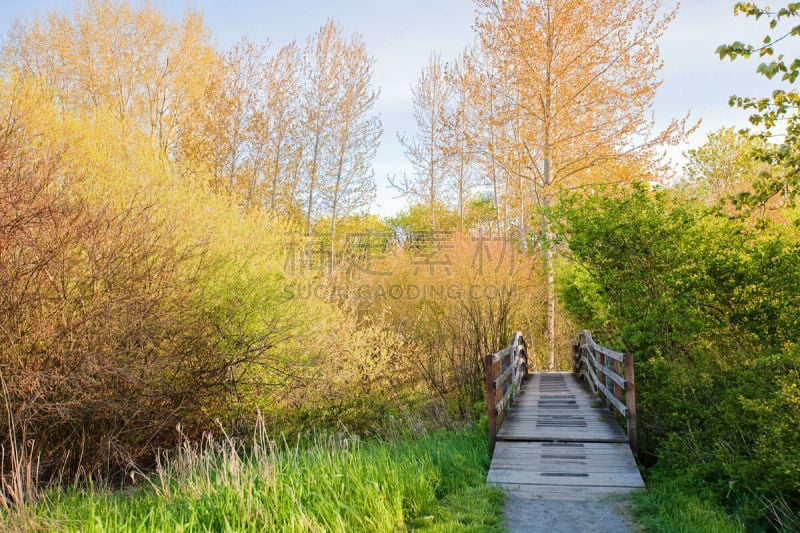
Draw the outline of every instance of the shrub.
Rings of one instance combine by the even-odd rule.
[[[340,299],[357,310],[360,316],[378,317],[407,344],[407,357],[425,388],[438,406],[445,408],[449,417],[465,418],[472,415],[472,406],[484,396],[483,357],[508,345],[515,330],[523,330],[530,344],[530,369],[541,368],[545,342],[540,332],[544,330],[543,283],[539,261],[533,256],[520,250],[517,243],[509,240],[476,237],[469,234],[429,233],[426,240],[410,242],[393,248],[383,255],[371,257],[368,264],[364,261],[349,264],[351,274],[340,282]],[[565,347],[569,341],[562,336],[560,340]]]
[[[657,461],[660,468],[689,473],[712,487],[715,494],[752,520],[787,520],[783,507],[762,502],[785,502],[790,508],[800,503],[799,471],[796,457],[800,456],[800,436],[795,422],[799,417],[797,385],[800,356],[796,346],[800,338],[800,249],[792,225],[751,224],[720,215],[699,204],[684,201],[665,191],[650,191],[645,185],[636,185],[631,188],[606,190],[585,197],[571,196],[559,206],[560,232],[574,262],[564,268],[580,274],[562,278],[561,290],[568,308],[592,327],[599,328],[606,343],[614,344],[637,355],[637,404],[640,414],[640,447],[647,465]]]

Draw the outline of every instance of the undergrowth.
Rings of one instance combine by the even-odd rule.
[[[643,531],[666,533],[744,533],[746,529],[744,524],[738,517],[729,515],[709,490],[704,491],[696,486],[689,486],[687,481],[682,482],[673,478],[665,477],[661,479],[657,477],[650,477],[647,481],[648,490],[635,492],[632,497],[634,513]]]
[[[74,488],[67,491],[53,490],[42,495],[36,503],[4,515],[5,527],[21,531],[48,530],[92,532],[223,531],[393,531],[407,529],[426,531],[501,531],[503,500],[502,491],[483,486],[489,460],[485,438],[477,429],[462,431],[441,431],[414,438],[403,437],[396,440],[363,440],[353,437],[314,437],[309,444],[274,443],[261,428],[249,444],[227,437],[218,440],[208,435],[201,444],[184,443],[180,448],[162,457],[151,475],[134,476],[138,488],[113,491],[106,488]]]

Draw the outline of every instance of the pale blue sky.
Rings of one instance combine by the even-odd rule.
[[[374,165],[378,187],[378,199],[373,211],[388,215],[406,206],[387,186],[386,175],[412,171],[396,138],[396,132],[413,132],[410,89],[434,48],[451,59],[472,40],[473,3],[468,0],[406,0],[402,2],[375,0],[216,0],[166,1],[152,1],[171,17],[178,17],[188,8],[202,11],[221,49],[227,48],[244,35],[257,42],[269,38],[276,48],[294,39],[301,43],[331,16],[341,23],[346,33],[361,32],[369,51],[376,58],[375,83],[383,92],[377,106],[385,131]],[[766,30],[765,23],[756,27],[753,20],[731,14],[735,0],[685,0],[676,19],[661,41],[662,53],[665,64],[661,74],[664,82],[656,101],[654,110],[656,123],[663,125],[672,117],[682,116],[688,111],[704,122],[685,147],[669,151],[671,157],[680,164],[682,151],[703,142],[706,133],[725,125],[745,127],[747,114],[727,106],[730,94],[753,95],[767,94],[773,87],[755,74],[756,61],[720,61],[713,51],[719,44],[736,40],[759,42]],[[75,0],[0,0],[0,33],[4,34],[15,18],[25,18],[49,9],[73,9]],[[675,6],[675,0],[664,0],[665,7]]]

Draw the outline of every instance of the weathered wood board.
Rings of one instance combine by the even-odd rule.
[[[600,496],[626,492],[645,487],[630,449],[627,436],[611,412],[599,403],[595,395],[573,373],[539,373],[531,375],[515,400],[499,432],[487,482],[534,499],[587,500]]]

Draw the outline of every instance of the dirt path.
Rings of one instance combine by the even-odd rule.
[[[517,493],[507,492],[505,509],[506,523],[509,533],[580,533],[584,532],[599,533],[632,533],[639,530],[627,509],[629,504],[623,499],[612,497],[590,501],[573,501],[546,499],[536,499]]]

